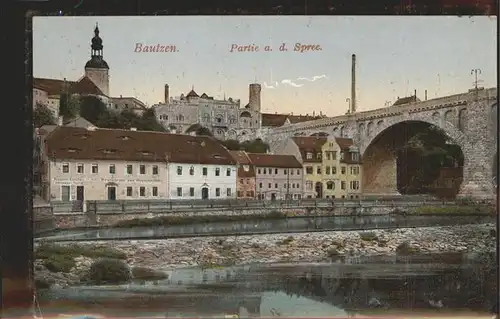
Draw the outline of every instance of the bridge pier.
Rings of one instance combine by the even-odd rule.
[[[362,190],[364,195],[371,196],[389,196],[401,195],[397,188],[397,157],[395,151],[390,151],[385,148],[373,146],[367,153],[363,160],[368,165],[364,165],[363,170],[363,185]]]

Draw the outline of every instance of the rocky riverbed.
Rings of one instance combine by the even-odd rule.
[[[201,237],[161,240],[92,242],[80,242],[79,245],[95,247],[108,247],[125,252],[127,256],[126,262],[132,267],[148,267],[158,270],[167,271],[175,268],[192,266],[211,267],[219,265],[229,265],[250,263],[293,262],[315,262],[328,261],[341,256],[382,255],[391,255],[397,252],[401,253],[474,252],[490,252],[496,249],[496,228],[494,224],[477,224],[473,225],[366,231],[324,232],[289,234],[256,235],[232,237]],[[69,273],[50,273],[39,261],[35,262],[35,271],[36,277],[64,286],[78,283],[80,278],[85,276],[93,260],[86,257],[77,257],[75,265]]]

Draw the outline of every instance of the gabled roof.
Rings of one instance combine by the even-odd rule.
[[[336,142],[342,150],[348,150],[352,145],[353,147],[354,143],[353,139],[348,138],[344,138],[336,137],[335,140]]]
[[[225,147],[221,145],[219,141],[211,137],[203,136],[193,136],[160,132],[138,131],[119,129],[90,129],[62,126],[53,131],[48,138],[48,156],[62,160],[104,160],[127,161],[162,162],[198,164],[229,165],[235,165],[236,162]]]
[[[232,157],[236,160],[239,165],[238,170],[238,177],[244,177],[246,178],[251,177],[255,177],[255,170],[250,159],[248,155],[245,151],[229,151]],[[247,168],[247,170],[244,169]],[[248,166],[246,167],[243,166]]]
[[[296,144],[300,150],[319,151],[320,151],[322,147],[327,141],[327,137],[319,136],[294,136],[296,137],[292,137],[292,139]]]
[[[45,91],[50,96],[61,95],[66,89],[68,93],[77,94],[86,94],[99,95],[104,96],[104,94],[94,83],[90,78],[85,76],[77,81],[68,81],[55,79],[39,78],[33,78],[33,87]]]
[[[296,157],[292,155],[269,154],[253,153],[247,153],[253,165],[260,167],[286,168],[302,168],[302,164],[298,161]]]
[[[192,90],[185,96],[189,98],[194,97],[199,97],[198,95],[194,90],[193,88]]]

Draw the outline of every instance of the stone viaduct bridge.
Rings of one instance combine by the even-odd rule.
[[[398,137],[396,131],[390,129],[401,123],[426,123],[436,127],[449,138],[450,142],[459,146],[464,156],[463,181],[458,196],[485,199],[496,198],[496,184],[493,179],[497,155],[497,88],[472,90],[463,93],[429,100],[414,102],[363,112],[287,125],[272,130],[261,138],[269,144],[272,152],[279,152],[285,140],[292,136],[321,134],[333,136],[354,138],[364,162],[362,187],[365,194],[386,195],[398,194],[396,162],[397,146],[395,141]]]

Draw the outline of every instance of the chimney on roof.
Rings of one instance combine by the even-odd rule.
[[[425,90],[425,95],[424,99],[427,100],[427,90]]]
[[[355,113],[356,111],[356,55],[352,53],[352,61],[351,80],[351,108],[350,113]]]
[[[415,100],[416,100],[417,95],[417,91],[415,88],[414,92]]]
[[[169,85],[167,84],[165,84],[164,91],[164,103],[167,104],[169,103]]]
[[[59,126],[63,126],[63,117],[61,116],[59,116],[57,121],[57,125]]]
[[[133,127],[132,128],[131,126],[130,131],[137,131],[137,128]]]

